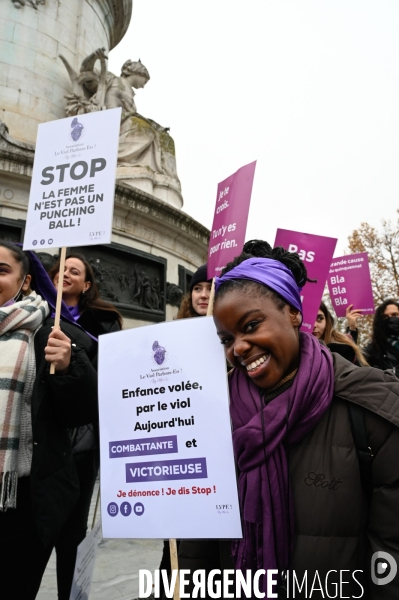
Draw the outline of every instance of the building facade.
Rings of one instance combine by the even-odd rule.
[[[40,123],[73,114],[73,110],[85,112],[114,106],[119,97],[112,91],[122,84],[129,90],[140,85],[137,73],[125,70],[140,63],[126,62],[119,77],[109,73],[104,74],[103,106],[96,106],[100,92],[100,61],[88,60],[98,48],[108,53],[121,40],[129,25],[132,12],[132,0],[2,0],[0,23],[0,237],[20,241],[23,237],[33,165],[37,128]],[[92,264],[102,297],[118,306],[124,315],[125,326],[132,327],[173,318],[193,271],[206,260],[209,231],[182,211],[183,199],[177,175],[173,140],[165,128],[135,113],[134,94],[131,90],[132,105],[123,113],[114,208],[112,244],[80,249]],[[50,264],[54,258],[46,251],[40,254],[44,262]],[[90,82],[90,72],[95,81]]]

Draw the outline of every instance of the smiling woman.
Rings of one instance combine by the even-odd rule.
[[[69,600],[71,586],[76,559],[77,547],[84,538],[86,533],[90,503],[99,467],[99,454],[98,423],[93,423],[69,431],[72,443],[72,452],[80,484],[79,500],[60,533],[56,544],[58,596],[59,600]],[[92,336],[96,338],[100,335],[120,330],[122,325],[122,317],[112,304],[104,301],[100,298],[92,267],[83,255],[77,253],[68,255],[65,262],[63,285],[63,299],[68,308],[72,319]],[[59,277],[59,262],[48,273],[56,287]],[[97,344],[93,364],[97,364]]]
[[[360,596],[361,590],[371,588],[368,553],[387,550],[398,560],[399,526],[397,513],[399,474],[396,457],[399,450],[399,421],[393,407],[399,400],[399,382],[395,377],[367,367],[358,367],[332,352],[315,337],[299,331],[302,320],[301,289],[307,280],[306,269],[298,255],[257,241],[245,244],[243,253],[227,266],[221,277],[216,279],[216,294],[213,314],[218,334],[228,360],[234,367],[229,377],[231,418],[233,429],[233,446],[239,473],[238,487],[243,523],[243,539],[233,543],[233,558],[237,569],[278,569],[280,597],[294,597],[286,572],[295,570],[296,576],[313,580],[316,573],[322,579],[343,569],[358,573],[347,585],[345,595]],[[359,465],[349,417],[348,401],[361,406],[367,439],[373,454],[371,506],[360,476]],[[394,398],[391,409],[380,411],[387,396]],[[399,591],[399,583],[391,582],[389,593],[395,596]],[[323,481],[336,483],[326,488]]]
[[[79,485],[73,461],[67,428],[88,423],[97,418],[97,376],[90,360],[93,342],[82,330],[70,323],[62,323],[62,329],[53,329],[53,320],[49,316],[50,308],[46,298],[51,302],[51,283],[40,262],[33,253],[26,255],[18,246],[0,240],[0,338],[1,354],[0,377],[0,540],[0,562],[4,576],[1,583],[2,597],[31,600],[36,597],[42,576],[56,539],[77,500]],[[49,362],[55,363],[55,375],[49,375]],[[14,572],[22,572],[24,577],[11,577]]]

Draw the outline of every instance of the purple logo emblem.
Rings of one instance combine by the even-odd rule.
[[[112,502],[108,504],[107,511],[110,516],[113,517],[117,515],[119,510],[118,505],[114,502]]]
[[[78,120],[76,116],[72,121],[71,126],[72,127],[71,136],[74,141],[78,141],[84,128],[84,127]]]
[[[140,502],[139,502],[135,504],[133,508],[134,512],[137,516],[142,516],[144,513],[144,505]]]
[[[152,346],[152,350],[154,351],[154,358],[157,364],[160,365],[164,362],[165,358],[166,350],[165,348],[159,345],[158,341],[155,341]]]
[[[122,503],[120,507],[120,512],[122,515],[127,517],[128,516],[131,514],[132,510],[131,504],[128,502],[126,501]]]

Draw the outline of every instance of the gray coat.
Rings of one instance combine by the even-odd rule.
[[[370,579],[371,555],[379,550],[387,552],[399,563],[399,380],[391,374],[372,368],[355,366],[333,352],[335,376],[335,395],[330,407],[313,430],[297,444],[290,448],[288,460],[295,518],[295,541],[291,567],[301,585],[306,573],[307,591],[292,593],[292,575],[289,583],[290,597],[319,599],[327,596],[325,582],[328,571],[332,571],[327,578],[327,591],[331,597],[360,597],[371,600],[393,600],[399,598],[399,575],[388,585],[374,585]],[[179,568],[229,568],[225,541],[222,546],[217,540],[182,540],[179,550]],[[350,424],[348,406],[349,401],[364,407],[365,424],[368,442],[374,456],[372,468],[373,492],[370,501],[366,496],[361,483],[359,464]],[[319,590],[317,574],[322,582],[324,597]],[[363,570],[363,575],[359,572],[352,576],[355,570]],[[315,580],[314,591],[310,593]]]

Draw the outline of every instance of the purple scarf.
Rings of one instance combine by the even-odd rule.
[[[233,553],[237,569],[276,569],[285,570],[290,567],[294,536],[293,505],[289,482],[286,446],[296,443],[314,428],[331,403],[334,386],[332,358],[328,349],[311,335],[300,333],[300,365],[292,385],[264,407],[262,418],[260,389],[241,371],[234,369],[229,384],[231,401],[230,408],[233,430],[233,444],[235,457],[240,471],[238,489],[243,525],[243,539],[234,542]]]

